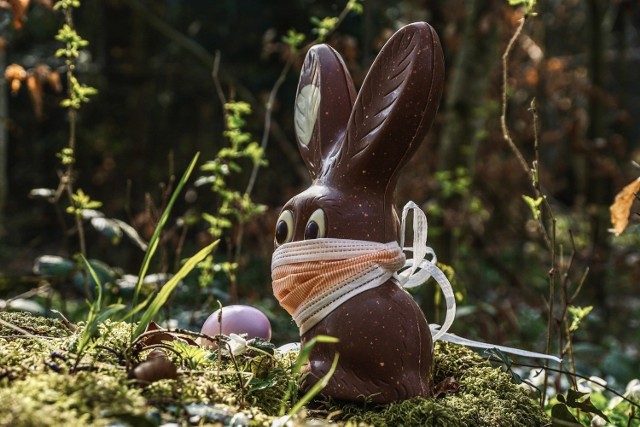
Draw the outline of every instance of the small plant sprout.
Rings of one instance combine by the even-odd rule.
[[[523,199],[529,207],[532,213],[534,220],[539,220],[541,216],[541,205],[544,200],[544,196],[541,196],[535,199],[527,195],[522,195]]]
[[[73,215],[82,217],[84,212],[87,210],[100,208],[102,206],[102,202],[93,200],[81,189],[77,189],[75,193],[72,196],[72,204],[66,208],[66,212]]]

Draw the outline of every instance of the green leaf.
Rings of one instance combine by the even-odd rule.
[[[527,14],[530,13],[533,8],[536,4],[538,0],[508,0],[509,4],[513,6],[518,6],[522,5],[525,7],[525,11]]]
[[[569,410],[567,406],[562,403],[560,403],[553,406],[551,411],[552,421],[552,427],[582,427],[582,426]]]
[[[34,262],[33,271],[36,275],[56,277],[63,277],[71,274],[74,270],[75,264],[70,260],[59,256],[51,255],[44,255],[37,258]]]
[[[304,34],[298,32],[293,29],[291,29],[287,32],[287,36],[283,36],[283,41],[295,52],[299,46],[303,43],[306,37]]]
[[[588,394],[587,393],[576,391],[578,390],[569,389],[567,392],[567,406],[589,413],[598,415],[604,419],[608,422],[609,420],[607,416],[599,409],[593,405],[590,397],[588,396],[583,400],[578,400],[581,399]]]
[[[136,307],[144,278],[148,270],[150,263],[159,243],[160,235],[170,215],[172,209],[182,189],[188,180],[197,162],[200,153],[198,151],[195,155],[176,187],[159,221],[148,245],[147,251],[145,253],[138,276],[138,281],[135,288],[133,298],[133,306]]]
[[[308,362],[312,350],[317,343],[338,343],[339,339],[334,337],[323,335],[318,335],[307,342],[301,349],[294,365],[292,369],[291,377],[297,377],[301,370],[303,365]],[[290,383],[288,388],[282,401],[282,405],[280,409],[280,416],[284,415],[285,408],[284,404],[293,394],[294,382]],[[289,417],[294,414],[299,410],[298,405],[297,405],[289,412]],[[337,364],[337,353],[334,359],[334,364]],[[332,367],[329,373],[333,375],[334,368]],[[326,384],[320,388],[320,390],[326,386]],[[330,376],[326,379],[327,383]],[[309,390],[310,393],[313,390]]]
[[[157,314],[168,299],[171,294],[181,281],[185,277],[202,261],[210,254],[217,245],[219,241],[217,241],[204,248],[187,260],[177,273],[167,282],[149,305],[143,315],[133,335],[136,337],[143,333],[148,324]]]
[[[535,220],[539,219],[541,214],[540,207],[540,206],[544,200],[544,196],[541,196],[536,199],[533,199],[533,198],[526,195],[522,195],[523,200],[525,201],[530,208],[532,212],[532,214]]]
[[[295,364],[292,370],[293,375],[297,375],[300,371],[303,365],[308,361],[312,351],[314,347],[317,343],[338,343],[339,339],[334,337],[323,335],[318,335],[307,342],[301,349]]]
[[[317,395],[320,391],[326,387],[329,381],[335,372],[336,371],[339,358],[339,354],[336,353],[331,367],[329,371],[305,393],[305,394],[296,404],[291,410],[288,415],[289,418],[296,414],[298,412]]]
[[[269,378],[265,379],[253,378],[249,383],[249,388],[247,391],[248,394],[274,386],[277,382],[276,378]]]
[[[96,334],[99,325],[117,312],[123,309],[126,306],[119,304],[110,306],[103,312],[101,312],[102,298],[102,284],[99,278],[91,264],[84,256],[80,255],[80,257],[92,279],[96,283],[97,295],[95,300],[91,303],[85,326],[78,338],[77,345],[77,352],[80,358],[83,353],[88,347],[92,339]]]
[[[572,333],[578,330],[582,320],[593,310],[593,306],[580,307],[574,306],[568,306],[568,312],[572,320],[569,329]]]
[[[362,14],[363,12],[363,7],[359,0],[350,0],[347,4],[346,8],[358,14]]]

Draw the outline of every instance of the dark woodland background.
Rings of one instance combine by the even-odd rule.
[[[212,70],[214,54],[220,52],[220,79],[227,98],[249,102],[254,108],[247,127],[258,141],[262,132],[266,99],[291,51],[280,39],[292,27],[312,38],[310,18],[337,15],[344,6],[342,2],[315,0],[107,0],[85,1],[74,17],[78,32],[91,43],[79,60],[78,79],[100,91],[78,114],[77,186],[103,203],[102,212],[130,223],[148,240],[154,228],[154,209],[162,205],[162,194],[172,175],[180,176],[196,151],[207,161],[224,145],[222,108],[215,91]],[[639,377],[640,325],[640,236],[633,225],[619,238],[610,233],[609,207],[618,191],[640,174],[633,161],[640,161],[640,2],[628,0],[539,0],[509,58],[508,126],[528,162],[535,160],[533,117],[529,104],[535,98],[540,122],[539,135],[540,181],[556,216],[561,273],[576,284],[590,268],[576,304],[595,307],[576,334],[575,352],[578,362],[596,368],[620,380]],[[341,52],[358,86],[379,49],[394,30],[407,23],[424,19],[434,26],[441,38],[445,53],[447,84],[438,116],[426,142],[405,170],[398,192],[399,205],[411,199],[424,206],[430,222],[430,243],[441,261],[455,269],[455,287],[464,297],[453,331],[464,336],[539,350],[544,349],[550,255],[522,195],[532,196],[531,183],[502,136],[500,127],[502,54],[523,13],[503,0],[366,0],[363,15],[350,14],[327,42]],[[5,170],[0,178],[0,278],[2,296],[12,296],[37,284],[31,272],[35,257],[45,254],[69,256],[78,250],[75,236],[66,236],[53,205],[27,197],[32,188],[56,188],[60,166],[55,154],[67,143],[68,131],[66,111],[58,106],[63,96],[46,87],[39,112],[25,89],[12,97],[5,82],[0,94]],[[269,268],[275,222],[281,205],[310,182],[295,146],[292,122],[295,91],[302,58],[297,59],[277,97],[266,157],[270,165],[260,170],[253,198],[269,208],[246,227],[238,281],[241,301],[252,303],[271,299]],[[63,17],[40,4],[31,5],[23,31],[14,30],[6,13],[2,18],[2,68],[9,64],[62,66],[53,54],[61,45],[53,39]],[[144,254],[125,239],[116,246],[93,230],[88,230],[88,255],[130,273],[136,272]],[[216,201],[206,187],[189,187],[173,215],[214,211]],[[209,239],[204,223],[190,227],[184,254],[191,254]],[[416,295],[430,320],[439,317],[433,312],[434,286],[426,286]],[[163,239],[164,256],[171,259],[180,229],[174,224]],[[216,256],[222,259],[234,250],[228,237]],[[250,166],[231,183],[244,189]],[[215,282],[224,292],[225,282]]]

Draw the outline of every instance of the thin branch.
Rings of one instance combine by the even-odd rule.
[[[589,267],[586,267],[584,272],[581,278],[575,291],[569,300],[571,304],[576,299],[583,286],[586,281],[586,279],[590,270]]]
[[[40,337],[31,333],[28,331],[18,326],[4,320],[0,318],[0,324],[10,329],[12,329],[18,332],[23,336],[29,338],[33,338],[38,339],[42,337]]]
[[[226,116],[226,111],[224,107],[227,102],[226,98],[223,91],[219,76],[220,60],[220,51],[216,51],[215,54],[214,61],[212,69],[212,78],[216,92],[222,107],[224,113]]]
[[[520,163],[524,171],[528,174],[530,178],[533,178],[532,170],[527,163],[522,154],[515,144],[508,129],[506,122],[507,106],[508,74],[508,59],[515,43],[522,31],[527,19],[527,15],[524,15],[519,24],[516,30],[509,41],[507,47],[502,56],[502,64],[503,68],[502,77],[503,82],[502,101],[502,111],[500,119],[504,139],[506,140],[514,154]]]
[[[554,216],[552,219],[552,241],[553,243],[551,247],[551,267],[548,274],[549,282],[549,304],[547,322],[547,337],[545,351],[548,355],[551,350],[551,344],[554,327],[554,319],[553,315],[555,295],[555,262],[556,256],[555,252],[556,230],[556,220]],[[546,369],[545,371],[544,384],[541,402],[543,406],[546,399],[546,393],[548,382],[548,373]],[[549,364],[547,360],[545,366],[547,369]]]
[[[8,299],[5,302],[7,306],[11,303],[17,300],[22,299],[26,299],[30,298],[34,296],[38,296],[49,291],[51,287],[49,283],[44,283],[46,284],[41,285],[36,288],[30,290]]]
[[[263,152],[266,150],[268,142],[271,127],[273,108],[277,94],[280,88],[285,81],[288,73],[294,60],[289,59],[281,71],[279,76],[270,92],[265,109],[264,127],[260,146]],[[260,166],[259,163],[255,163],[253,167],[249,181],[245,190],[245,194],[250,195],[252,193],[257,177],[258,170]]]

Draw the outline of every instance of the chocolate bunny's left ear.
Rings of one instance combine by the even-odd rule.
[[[299,150],[313,179],[317,178],[328,166],[326,160],[342,140],[356,95],[354,85],[343,61],[338,53],[332,48],[323,44],[312,47],[306,55],[298,86],[295,105],[294,123]]]
[[[375,170],[375,179],[388,189],[388,182],[396,177],[397,172],[415,151],[424,138],[435,116],[442,95],[444,76],[443,55],[437,33],[426,23],[415,23],[403,27],[387,42],[373,64],[357,97],[347,128],[347,138],[340,154],[339,169],[356,182],[371,181],[369,173]]]

